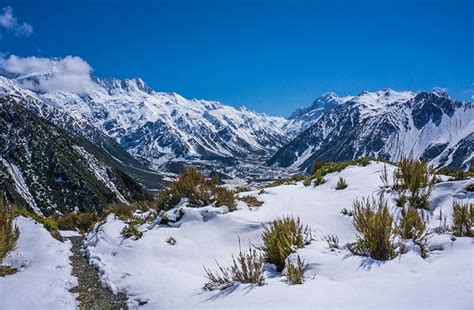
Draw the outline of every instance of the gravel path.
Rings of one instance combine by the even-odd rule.
[[[73,275],[78,278],[79,285],[70,291],[74,293],[78,293],[77,299],[79,303],[79,309],[128,309],[127,302],[127,296],[123,293],[114,294],[108,289],[102,285],[97,271],[93,266],[89,264],[87,258],[82,251],[83,237],[78,236],[66,238],[72,241],[72,250],[73,254],[70,258],[73,268]]]

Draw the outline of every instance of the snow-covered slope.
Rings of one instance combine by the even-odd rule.
[[[472,264],[473,245],[470,238],[462,237],[453,242],[448,234],[435,235],[431,238],[428,258],[422,259],[415,249],[388,262],[379,262],[366,257],[354,256],[346,249],[331,251],[322,237],[329,234],[337,235],[341,245],[356,241],[351,218],[340,213],[343,208],[351,209],[354,198],[379,196],[381,183],[380,176],[384,166],[379,163],[372,163],[365,167],[350,167],[339,173],[327,175],[325,184],[319,186],[287,185],[264,189],[265,193],[249,192],[240,195],[258,195],[258,199],[265,202],[262,206],[251,210],[243,203],[239,204],[240,209],[230,213],[216,207],[192,208],[183,207],[184,217],[173,226],[143,224],[138,228],[144,232],[142,239],[135,240],[122,238],[120,233],[125,224],[111,215],[88,236],[87,247],[91,262],[97,266],[102,273],[102,280],[114,290],[128,293],[130,306],[145,303],[140,309],[189,309],[204,308],[271,309],[347,308],[356,309],[379,308],[473,309]],[[256,246],[261,246],[262,224],[286,215],[299,216],[303,224],[311,226],[315,239],[309,246],[296,252],[310,265],[303,285],[289,285],[284,277],[267,264],[265,285],[260,287],[246,284],[237,285],[222,291],[203,292],[201,288],[206,281],[202,265],[216,270],[215,259],[224,267],[232,263],[231,253],[237,254],[239,250],[238,237],[244,247],[250,242]],[[435,187],[431,199],[432,213],[426,213],[429,227],[435,228],[440,224],[436,215],[442,210],[449,224],[453,198],[471,202],[474,196],[463,189],[472,181],[438,183]],[[341,191],[334,190],[339,177],[347,180],[348,188]],[[391,212],[397,218],[401,212],[395,205],[393,197],[388,196]],[[176,245],[170,245],[165,242],[171,236],[177,240]],[[395,167],[388,165],[389,174]]]
[[[70,241],[61,242],[53,238],[47,230],[33,220],[22,217],[18,217],[15,221],[19,228],[20,234],[16,249],[7,255],[2,264],[19,269],[15,274],[0,278],[0,309],[76,309],[76,296],[68,290],[77,285],[77,279],[71,275],[72,267],[69,260],[71,245]]]
[[[38,91],[35,96],[49,106],[66,113],[79,120],[92,124],[101,131],[114,138],[132,155],[149,160],[157,164],[162,164],[170,159],[181,158],[213,159],[218,158],[251,158],[268,157],[289,140],[282,127],[288,122],[284,118],[267,116],[244,108],[236,109],[218,102],[192,99],[188,100],[175,93],[160,93],[153,90],[140,79],[123,80],[113,79],[93,79],[86,88],[79,92],[63,91],[44,92]],[[19,85],[34,85],[51,78],[53,72],[48,74],[20,76],[13,79]]]
[[[268,162],[269,165],[275,165],[302,170],[308,169],[313,162],[318,160],[331,161],[347,160],[363,156],[372,156],[397,161],[402,156],[417,158],[427,158],[434,166],[449,166],[466,169],[473,163],[474,146],[473,142],[474,124],[474,104],[467,102],[461,102],[449,97],[445,92],[438,90],[428,93],[399,92],[388,89],[375,92],[364,92],[348,101],[338,105],[327,111],[311,126],[278,151]]]

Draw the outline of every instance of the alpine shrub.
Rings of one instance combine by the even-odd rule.
[[[274,221],[269,225],[265,225],[262,235],[263,245],[262,249],[264,253],[266,261],[276,265],[276,269],[281,272],[284,268],[286,259],[290,254],[310,243],[312,236],[311,231],[308,226],[303,226],[301,223],[299,218],[285,217]]]
[[[367,199],[357,200],[353,203],[354,210],[353,215],[353,225],[358,239],[356,243],[351,245],[349,248],[354,254],[368,256],[377,260],[389,260],[395,257],[395,248],[393,241],[395,234],[395,230],[393,226],[393,219],[389,212],[387,203],[384,199],[374,200]]]
[[[19,236],[19,230],[17,226],[13,224],[14,217],[14,213],[13,213],[11,208],[4,205],[2,197],[0,200],[0,264],[7,254],[15,248],[17,240]]]
[[[398,206],[403,207],[407,204],[410,207],[417,209],[429,209],[429,198],[433,188],[437,181],[434,169],[428,166],[425,161],[419,161],[402,158],[397,169],[394,173],[394,188],[397,192],[398,196],[397,202]]]
[[[452,231],[455,236],[463,236],[474,237],[474,232],[473,228],[474,220],[474,203],[464,203],[460,201],[453,201],[453,207],[452,216],[453,220]]]
[[[305,273],[308,269],[308,264],[307,264],[301,259],[299,255],[298,254],[296,264],[291,263],[289,259],[287,259],[286,275],[289,283],[293,285],[298,284],[302,284],[304,281],[304,275]]]

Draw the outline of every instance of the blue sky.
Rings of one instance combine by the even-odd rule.
[[[219,101],[236,106],[245,106],[267,114],[287,116],[297,107],[309,105],[317,96],[330,90],[340,95],[357,94],[364,90],[372,91],[388,87],[397,90],[430,90],[435,87],[445,87],[453,97],[465,100],[472,100],[474,85],[474,61],[473,44],[474,32],[473,1],[429,1],[425,0],[399,1],[204,1],[102,1],[0,0],[0,9],[11,6],[16,24],[8,28],[0,26],[0,52],[6,55],[49,57],[80,56],[93,67],[95,76],[126,78],[140,76],[154,89],[160,91],[174,91],[186,96]]]

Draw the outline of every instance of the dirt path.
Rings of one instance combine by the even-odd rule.
[[[89,264],[87,259],[82,250],[83,241],[83,237],[78,236],[66,238],[72,241],[72,251],[73,255],[70,258],[73,268],[73,275],[78,278],[79,285],[70,291],[78,294],[79,309],[128,309],[127,304],[127,296],[122,293],[114,294],[108,289],[102,286],[97,270],[93,266]]]

